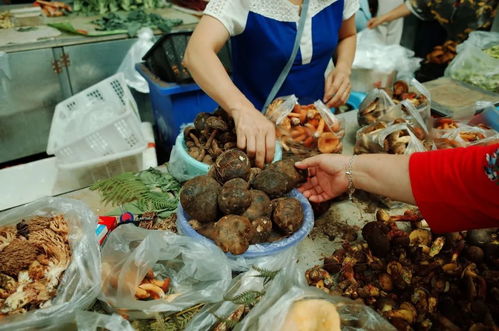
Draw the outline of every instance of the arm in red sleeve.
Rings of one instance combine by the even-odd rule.
[[[499,153],[499,144],[488,146],[481,146],[434,151],[422,153],[414,153],[411,157],[409,163],[409,172],[412,191],[418,207],[434,232],[451,232],[477,228],[499,227],[499,184],[497,168],[499,164],[497,157]]]

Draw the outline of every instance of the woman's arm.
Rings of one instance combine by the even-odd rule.
[[[401,5],[386,13],[377,17],[372,18],[368,23],[368,28],[372,29],[384,23],[390,22],[397,19],[407,16],[408,16],[412,13],[411,12],[407,6],[406,4],[401,4]]]
[[[395,200],[414,204],[415,200],[412,193],[409,175],[409,156],[399,155],[377,154],[367,154],[354,156],[351,160],[352,156],[348,156],[335,154],[321,154],[323,155],[314,156],[296,164],[298,168],[304,169],[308,168],[310,176],[308,182],[299,189],[313,202],[320,202],[334,198],[340,195],[346,191],[348,187],[348,179],[345,172],[351,162],[352,177],[354,188],[389,197]]]
[[[356,38],[355,15],[343,21],[342,25],[339,32],[339,41],[336,52],[335,68],[331,72],[326,79],[325,84],[325,92],[323,100],[327,105],[329,107],[337,107],[345,103],[348,99],[351,87],[350,80],[351,69],[355,54],[356,44]]]
[[[201,19],[191,37],[184,56],[183,64],[187,68],[198,85],[224,109],[234,118],[237,136],[237,144],[239,148],[246,149],[250,157],[256,156],[256,165],[263,168],[265,162],[271,162],[274,156],[275,140],[275,129],[272,123],[262,115],[234,84],[230,78],[218,57],[217,54],[229,39],[229,33],[222,23],[213,17],[204,15]]]

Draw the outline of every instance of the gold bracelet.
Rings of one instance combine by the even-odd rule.
[[[347,175],[348,184],[347,191],[349,198],[350,201],[354,201],[353,200],[352,196],[355,191],[355,188],[353,183],[352,170],[352,166],[355,155],[353,155],[350,159],[346,167],[345,171],[346,177]]]

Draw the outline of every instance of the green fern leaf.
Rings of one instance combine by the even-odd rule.
[[[258,272],[260,273],[256,275],[253,277],[257,277],[264,278],[264,283],[267,283],[275,278],[280,271],[280,269],[278,270],[270,270],[258,267],[259,266],[252,266],[252,268]]]
[[[250,290],[242,293],[232,298],[224,298],[224,300],[229,301],[230,301],[235,304],[240,304],[250,306],[252,306],[256,304],[260,298],[264,293],[259,291]]]
[[[146,185],[141,182],[135,174],[127,172],[129,173],[124,173],[117,176],[99,181],[92,185],[89,189],[99,191],[102,197],[103,202],[107,204],[118,205],[133,201],[140,199],[143,195],[149,191]]]

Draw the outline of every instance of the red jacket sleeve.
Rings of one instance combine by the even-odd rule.
[[[499,184],[497,167],[499,163],[497,159],[499,152],[499,143],[489,146],[481,146],[433,151],[422,153],[415,153],[410,157],[409,168],[411,186],[416,202],[422,214],[434,232],[452,232],[476,228],[499,227]]]

